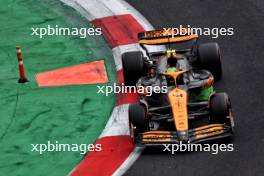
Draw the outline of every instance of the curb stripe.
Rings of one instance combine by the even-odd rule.
[[[102,18],[110,16],[118,15],[131,14],[141,25],[145,30],[153,30],[153,28],[151,24],[133,7],[123,0],[61,0],[61,1],[77,10],[77,11],[89,21],[92,21],[99,18]]]
[[[96,27],[100,27],[102,30],[105,38],[108,42],[111,47],[113,48],[120,45],[125,45],[138,42],[137,35],[139,32],[144,31],[143,27],[134,19],[134,17],[129,14],[125,14],[127,15],[118,15],[101,18],[93,20],[92,22]]]
[[[124,94],[117,94],[117,101],[116,106],[122,105],[125,104],[130,104],[135,103],[139,101],[139,97],[137,93],[127,93],[124,97]]]
[[[124,174],[127,169],[133,164],[140,155],[143,149],[134,146],[129,136],[128,119],[128,107],[127,103],[134,101],[134,98],[127,98],[128,94],[118,95],[119,99],[116,106],[113,111],[106,126],[97,142],[108,137],[106,141],[110,143],[104,146],[117,146],[119,140],[123,141],[122,147],[133,145],[129,154],[121,150],[118,151],[122,153],[116,154],[113,152],[106,156],[99,155],[99,152],[90,152],[80,164],[74,169],[70,175],[76,174],[79,176],[94,175],[99,176],[112,175],[118,176]],[[61,0],[66,4],[74,8],[90,21],[95,21],[101,18],[106,18],[110,16],[123,16],[130,15],[135,23],[138,23],[137,26],[141,26],[141,31],[137,31],[130,29],[129,30],[132,36],[122,33],[121,36],[127,36],[132,43],[128,43],[125,40],[121,41],[117,38],[110,38],[113,37],[119,37],[119,34],[112,35],[112,33],[108,34],[108,41],[112,41],[111,45],[118,73],[118,82],[123,83],[121,57],[122,53],[128,51],[125,49],[134,50],[139,50],[137,42],[134,42],[137,33],[146,30],[153,30],[153,28],[149,22],[138,12],[126,2],[122,0]],[[122,156],[119,164],[112,165],[111,161],[107,159],[116,156]],[[122,27],[120,32],[128,32],[125,30],[124,24],[131,26],[125,22],[121,22],[121,24],[116,24]],[[160,47],[153,47],[147,48],[151,51],[155,51],[160,50]],[[101,166],[92,164],[94,163],[102,163]],[[110,25],[101,23],[96,25],[98,25]],[[122,140],[124,136],[128,140]],[[106,170],[101,168],[103,167],[109,168]],[[103,150],[109,151],[107,147]],[[122,46],[118,46],[118,44],[122,44]],[[106,30],[109,28],[106,26]],[[114,139],[110,138],[114,137]]]
[[[123,70],[118,70],[117,73],[117,80],[119,85],[122,83],[124,83],[123,72]]]
[[[127,158],[124,162],[115,172],[115,173],[112,174],[112,176],[119,176],[125,174],[125,173],[133,164],[139,157],[141,154],[144,148],[140,147],[135,147],[134,149]]]
[[[119,94],[118,96],[117,105],[114,109],[110,118],[105,128],[100,136],[98,140],[104,139],[106,137],[110,137],[109,139],[115,138],[121,140],[120,136],[125,137],[130,140],[123,141],[124,146],[131,146],[131,150],[127,153],[123,150],[118,150],[107,153],[107,155],[101,155],[100,152],[89,152],[87,156],[83,160],[74,170],[71,174],[72,175],[79,173],[86,173],[86,175],[91,175],[88,173],[94,173],[98,176],[102,175],[102,176],[114,174],[119,167],[121,167],[123,162],[132,164],[140,155],[141,152],[137,152],[137,155],[135,155],[134,151],[142,151],[135,148],[129,135],[128,112],[128,104],[131,103],[136,102],[138,99],[137,95],[133,94]],[[115,59],[115,63],[120,63],[115,66],[121,70],[117,70],[118,79],[118,84],[123,83],[123,76],[122,69],[121,55],[129,49],[135,51],[139,49],[138,44],[130,44],[137,41],[137,33],[144,30],[136,20],[130,15],[122,15],[120,16],[115,16],[107,17],[103,19],[97,19],[92,22],[96,27],[101,27],[103,32],[104,36],[109,43],[115,53],[114,57]],[[102,145],[102,151],[109,151],[109,146],[118,147],[118,140],[106,140],[111,144]],[[112,164],[111,159],[118,157],[123,161],[119,164]],[[99,169],[100,163],[103,163],[107,170],[103,170]],[[129,23],[134,23],[134,25],[131,25],[129,29],[127,28],[122,29],[122,27],[126,25],[129,26]],[[123,166],[123,172],[127,168],[127,164]],[[93,163],[98,163],[98,165],[94,165]],[[77,176],[83,176],[82,174]],[[117,46],[122,44],[122,46]]]
[[[89,155],[85,157],[83,161],[79,164],[71,174],[73,176],[83,176],[90,175],[88,176],[112,175],[116,170],[117,167],[118,169],[123,162],[124,162],[124,158],[126,158],[130,155],[134,148],[134,146],[129,136],[113,136],[109,137],[104,137],[96,141],[96,145],[101,144],[103,150],[101,151],[97,151],[89,152]],[[96,169],[93,168],[98,168]]]
[[[120,105],[115,107],[105,127],[105,128],[99,138],[107,136],[129,135],[129,131],[128,116],[128,104],[123,104],[125,105]]]

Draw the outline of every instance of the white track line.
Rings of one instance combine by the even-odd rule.
[[[131,14],[142,26],[145,30],[152,30],[153,28],[151,24],[136,10],[126,2],[123,0],[61,0],[61,1],[77,10],[80,13],[87,19],[90,21],[92,21],[96,19],[110,16],[117,15]]]
[[[128,117],[128,104],[124,104],[126,105],[120,105],[115,107],[109,119],[105,128],[101,134],[99,138],[105,137],[108,136],[114,136],[125,135],[129,135],[129,131]]]
[[[144,148],[139,147],[135,147],[135,148],[131,154],[129,156],[123,163],[112,175],[113,176],[122,176],[133,164],[140,156]]]

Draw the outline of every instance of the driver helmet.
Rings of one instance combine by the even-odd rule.
[[[168,60],[167,58],[168,67],[176,67],[177,63],[176,52],[176,50],[170,49],[171,50],[167,50],[167,54]]]

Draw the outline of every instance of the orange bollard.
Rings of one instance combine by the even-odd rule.
[[[17,57],[19,66],[19,70],[20,78],[18,81],[18,83],[23,83],[28,82],[27,77],[26,79],[25,73],[23,61],[22,57],[21,48],[20,46],[16,46]]]

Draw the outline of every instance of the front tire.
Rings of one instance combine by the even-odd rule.
[[[140,103],[134,103],[136,104],[131,104],[129,107],[129,119],[132,124],[133,122],[133,125],[142,129],[146,129],[148,123],[146,115],[146,110],[145,106]]]
[[[228,95],[229,94],[223,93],[214,93],[210,98],[210,121],[216,123],[225,123],[230,126],[230,120],[228,117],[230,114],[231,110],[231,106],[230,99]]]
[[[135,144],[136,142],[136,138],[138,135],[138,134],[143,132],[147,130],[148,130],[149,126],[148,120],[147,119],[146,110],[145,106],[139,103],[134,103],[136,104],[131,104],[129,107],[129,122],[130,134],[132,139]]]

